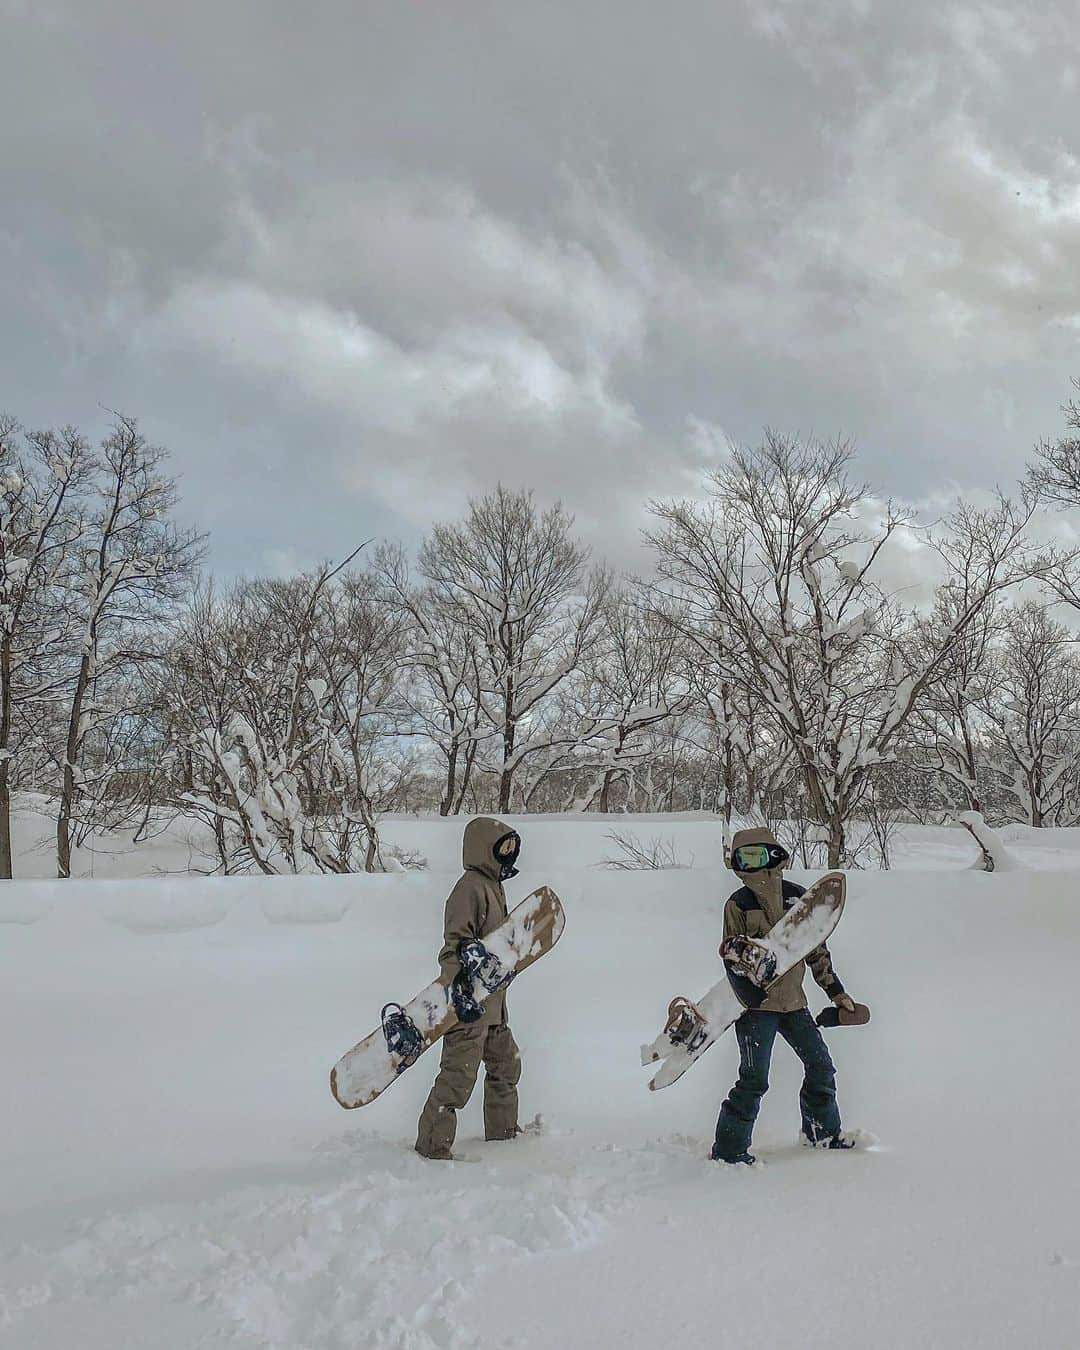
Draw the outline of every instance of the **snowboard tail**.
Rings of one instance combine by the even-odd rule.
[[[482,1014],[483,1004],[494,993],[502,989],[555,945],[564,930],[565,917],[559,897],[546,885],[533,893],[512,911],[502,925],[479,942],[463,944],[462,979],[447,980],[440,977],[406,1004],[388,1003],[383,1007],[379,1027],[342,1056],[330,1072],[330,1089],[335,1099],[344,1109],[355,1109],[370,1103],[450,1029],[462,1022],[457,1008],[476,1008]]]
[[[764,1002],[771,986],[828,938],[838,922],[843,909],[846,884],[844,874],[833,871],[818,879],[783,916],[764,939],[738,938],[722,943],[726,979],[713,986],[696,1004],[680,996],[672,1001],[664,1030],[653,1043],[641,1047],[642,1065],[665,1061],[648,1085],[652,1092],[675,1083],[748,1008],[756,1008]],[[699,1014],[696,1022],[686,1013],[689,1008]]]

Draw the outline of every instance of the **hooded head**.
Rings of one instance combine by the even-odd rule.
[[[502,881],[518,874],[515,866],[522,842],[516,832],[504,822],[494,818],[478,817],[468,822],[463,835],[462,858],[464,869],[477,871],[493,880]]]
[[[763,827],[737,831],[732,840],[729,865],[739,878],[758,898],[773,923],[779,918],[783,908],[782,873],[791,860],[787,851],[779,844],[771,830]],[[775,860],[771,865],[746,870],[739,867],[736,862],[737,851],[751,845],[761,845],[772,852]]]

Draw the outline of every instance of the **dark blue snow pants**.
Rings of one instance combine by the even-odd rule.
[[[735,1024],[741,1059],[737,1082],[722,1105],[717,1123],[713,1157],[730,1162],[748,1151],[761,1100],[769,1085],[769,1070],[774,1042],[778,1032],[793,1049],[804,1065],[805,1075],[800,1095],[802,1131],[811,1140],[830,1138],[840,1132],[841,1122],[836,1100],[834,1067],[820,1030],[806,1008],[792,1012],[780,1013],[757,1010],[745,1012]]]

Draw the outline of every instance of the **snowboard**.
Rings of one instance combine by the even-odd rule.
[[[330,1076],[331,1093],[344,1109],[355,1109],[370,1103],[450,1029],[459,1024],[451,981],[441,976],[405,1005],[386,1004],[379,1027],[347,1052],[335,1063]],[[502,925],[479,942],[471,942],[467,969],[471,977],[470,998],[480,1005],[553,947],[563,932],[566,918],[558,897],[552,889],[542,886],[511,911]]]
[[[673,999],[664,1029],[653,1043],[641,1046],[641,1061],[644,1066],[664,1061],[648,1086],[653,1092],[674,1084],[748,1008],[760,1006],[772,985],[829,937],[839,920],[845,901],[845,876],[835,871],[816,880],[762,939],[738,938],[723,944],[725,977],[695,1003],[685,998]]]

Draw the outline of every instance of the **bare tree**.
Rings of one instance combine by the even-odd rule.
[[[42,732],[42,716],[60,697],[62,674],[58,667],[67,632],[61,597],[69,576],[72,548],[81,533],[80,498],[90,468],[87,442],[72,428],[21,435],[15,420],[0,416],[0,693],[0,878],[13,876],[11,829],[11,775],[17,749]]]
[[[1044,607],[1030,601],[1006,613],[1001,646],[996,655],[1000,678],[985,697],[982,712],[991,729],[995,765],[1015,816],[1035,827],[1050,825],[1073,826],[1080,820],[1080,660],[1075,637],[1061,624],[1054,621]]]
[[[57,823],[57,869],[59,878],[70,877],[72,823],[80,791],[86,786],[81,763],[88,739],[106,719],[124,714],[103,696],[109,675],[119,667],[154,656],[146,635],[158,628],[183,592],[200,557],[202,540],[194,531],[181,531],[168,517],[177,500],[176,482],[164,475],[167,452],[146,442],[132,419],[118,415],[111,434],[102,442],[82,540],[83,566],[70,587],[70,601],[81,630],[73,651],[74,673],[70,692]]]
[[[727,677],[743,687],[789,742],[832,867],[846,858],[845,825],[868,788],[870,771],[889,756],[918,699],[955,642],[995,594],[1027,573],[1022,531],[1031,513],[1002,500],[990,512],[959,506],[940,536],[926,536],[948,571],[957,613],[916,669],[905,669],[899,637],[905,616],[876,579],[882,551],[897,530],[912,523],[909,515],[885,504],[875,529],[851,528],[858,507],[869,505],[867,489],[848,479],[849,448],[841,443],[824,446],[768,434],[758,450],[733,449],[729,463],[711,476],[708,501],[653,504],[660,526],[650,537],[658,558],[660,604],[685,615],[684,633],[712,662],[718,652],[729,651]]]
[[[443,764],[443,786],[438,805],[442,816],[459,813],[470,784],[480,742],[494,733],[484,726],[480,674],[481,654],[476,633],[459,622],[456,598],[449,603],[435,586],[418,587],[411,584],[405,554],[400,547],[381,546],[376,555],[376,567],[383,580],[390,605],[397,606],[407,619],[404,659],[414,678],[406,697],[418,734],[432,742]]]
[[[498,810],[510,810],[516,772],[526,758],[549,751],[553,744],[551,727],[540,720],[545,702],[578,665],[596,639],[608,580],[605,572],[586,573],[588,551],[571,538],[572,518],[558,504],[539,514],[529,493],[509,491],[500,485],[492,494],[471,501],[465,523],[438,525],[420,548],[419,569],[447,613],[470,638],[479,656],[479,698],[483,722],[495,735],[481,744],[484,756],[493,742],[498,746],[493,766],[499,775]]]
[[[960,795],[964,809],[982,812],[981,786],[985,778],[984,752],[988,750],[983,709],[991,703],[999,678],[997,643],[1003,624],[1001,606],[992,600],[957,632],[950,647],[945,651],[914,710],[904,737],[913,748],[913,760],[923,771],[941,777]],[[964,597],[945,585],[938,591],[932,611],[917,618],[908,641],[907,664],[911,669],[923,665],[936,649],[941,631],[954,631],[958,609],[965,604]]]
[[[1035,462],[1029,466],[1027,479],[1030,490],[1043,502],[1069,507],[1080,505],[1080,403],[1071,398],[1062,408],[1069,433],[1054,442],[1044,441],[1037,445]],[[1080,393],[1080,379],[1073,379],[1072,385]]]

